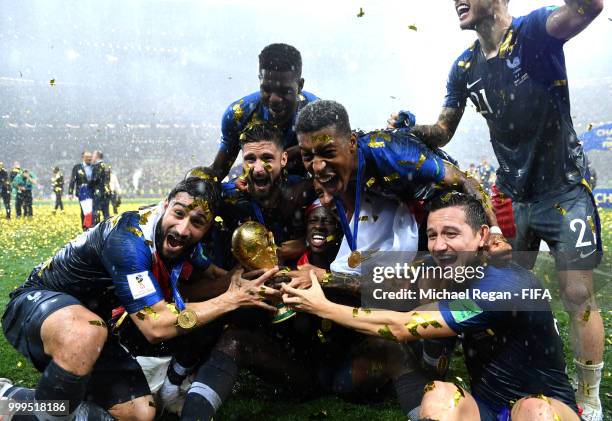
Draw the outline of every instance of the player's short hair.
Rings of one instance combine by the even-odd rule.
[[[281,43],[276,43],[266,46],[259,55],[259,70],[268,70],[282,72],[290,71],[295,72],[297,77],[301,77],[302,67],[302,60],[300,52],[294,47],[290,45]]]
[[[307,105],[299,112],[296,123],[296,133],[310,133],[315,132],[327,127],[334,126],[338,134],[347,135],[351,135],[351,129],[348,114],[344,106],[337,102],[332,100],[318,100]]]
[[[429,212],[431,212],[450,207],[462,207],[465,213],[466,221],[475,233],[483,225],[488,225],[488,219],[481,201],[470,195],[454,191],[443,193],[443,194],[431,200],[428,207]]]
[[[260,123],[248,125],[240,134],[240,139],[241,145],[251,143],[265,141],[269,141],[273,143],[282,151],[284,151],[283,132],[275,126],[267,122],[260,122]]]
[[[196,199],[200,199],[206,201],[208,204],[210,209],[214,215],[218,215],[221,200],[220,195],[220,187],[218,182],[213,179],[204,179],[200,177],[188,177],[179,182],[170,192],[168,195],[167,200],[169,202],[179,193],[184,192]]]

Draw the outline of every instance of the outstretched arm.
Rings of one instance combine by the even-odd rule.
[[[565,4],[554,11],[548,18],[546,22],[546,30],[550,36],[564,41],[570,39],[578,34],[582,31],[600,14],[603,9],[603,0],[565,0]]]
[[[284,293],[283,300],[286,304],[298,310],[313,314],[368,335],[379,336],[388,339],[404,342],[416,340],[423,338],[435,338],[453,336],[457,335],[446,323],[440,311],[433,311],[431,306],[418,308],[408,312],[400,312],[385,310],[374,310],[355,308],[330,302],[326,298],[314,272],[311,272],[312,286],[308,290],[296,289],[284,284],[282,288]]]
[[[411,133],[420,138],[424,143],[433,148],[445,146],[450,141],[454,134],[462,117],[464,111],[464,107],[455,108],[443,107],[436,123],[432,125],[416,125],[411,128]],[[397,128],[398,117],[398,113],[393,113],[387,122],[390,129]]]
[[[187,303],[185,309],[194,311],[197,319],[196,327],[209,323],[222,315],[241,307],[257,307],[271,311],[276,311],[276,308],[264,302],[265,298],[279,297],[279,292],[263,284],[277,272],[277,268],[266,272],[258,278],[252,281],[242,278],[243,271],[239,270],[233,273],[227,291],[220,295],[207,301]],[[175,306],[162,300],[150,306],[129,315],[130,317],[149,342],[157,343],[186,333],[190,330],[181,329],[177,324],[178,311]]]
[[[432,125],[416,125],[412,128],[411,132],[421,139],[425,143],[431,147],[442,147],[449,143],[457,128],[464,112],[464,108],[450,108],[444,107],[441,112],[436,123]]]

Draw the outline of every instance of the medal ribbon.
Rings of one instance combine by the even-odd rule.
[[[183,267],[183,263],[175,265],[172,269],[170,277],[170,282],[175,303],[179,311],[185,310],[185,304],[183,299],[178,289],[178,280],[182,271]]]
[[[357,244],[358,226],[361,202],[361,192],[363,188],[362,183],[365,161],[362,151],[358,147],[357,151],[358,157],[358,162],[355,206],[353,216],[353,229],[352,233],[346,214],[342,199],[338,196],[333,197],[336,206],[343,231],[348,244],[351,251],[355,251],[357,248]]]
[[[265,223],[265,222],[261,208],[255,200],[251,199],[250,201],[252,209],[258,222],[265,227],[268,228]],[[281,227],[278,223],[274,223],[274,224],[271,230],[274,235],[274,241],[278,244],[282,243],[283,235]]]

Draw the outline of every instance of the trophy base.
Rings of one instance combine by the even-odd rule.
[[[277,311],[274,316],[271,323],[273,324],[277,324],[285,321],[289,319],[297,314],[294,310],[290,309],[285,305],[281,303],[276,305],[277,309]]]

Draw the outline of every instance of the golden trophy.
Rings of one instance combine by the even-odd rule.
[[[277,247],[274,242],[273,234],[263,225],[254,221],[248,221],[237,228],[232,235],[232,252],[234,256],[246,271],[250,271],[260,269],[270,269],[278,265],[278,258],[276,254]],[[277,311],[272,320],[273,324],[282,322],[294,316],[296,312],[290,309],[281,302],[276,305]],[[270,283],[274,284],[278,284],[280,279],[276,279]],[[284,278],[284,275],[277,276],[275,278]]]

